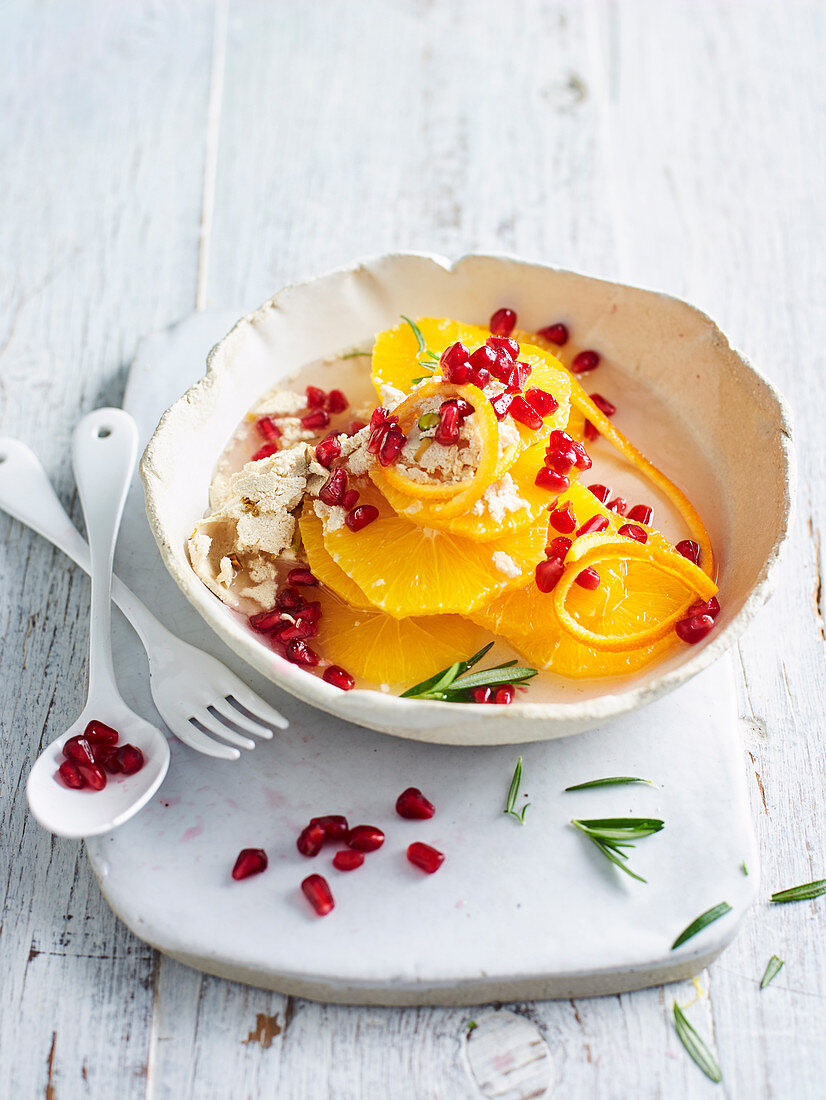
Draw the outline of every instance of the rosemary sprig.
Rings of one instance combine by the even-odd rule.
[[[731,907],[727,902],[723,901],[700,915],[682,931],[671,946],[671,950],[675,949],[709,925],[727,913],[731,911]]]
[[[514,660],[474,673],[469,676],[463,676],[492,648],[492,642],[465,661],[457,662],[404,692],[401,698],[422,698],[457,702],[456,696],[477,687],[524,682],[536,675],[538,670],[528,667],[519,667]]]
[[[777,975],[784,964],[783,960],[779,959],[776,955],[772,955],[767,965],[760,983],[760,990],[764,989]]]
[[[506,806],[503,812],[513,817],[523,825],[526,811],[530,804],[528,803],[519,811],[516,810],[515,805],[521,783],[522,773],[522,758],[521,754],[518,758],[507,796]]]
[[[676,1032],[686,1050],[698,1066],[711,1081],[719,1084],[722,1080],[722,1073],[716,1060],[708,1047],[687,1019],[675,1000],[673,1004],[673,1010]]]
[[[775,903],[782,903],[814,899],[826,893],[826,879],[821,879],[771,894],[771,901]]]
[[[429,348],[422,332],[418,325],[405,315],[401,315],[403,320],[409,325],[417,341],[418,345],[417,361],[423,366],[433,372],[439,364],[440,358],[439,354]],[[424,378],[413,380],[420,381]]]
[[[573,818],[570,823],[589,838],[607,859],[633,878],[645,884],[646,880],[632,871],[623,861],[629,858],[622,848],[634,847],[633,841],[649,836],[661,830],[664,826],[664,822],[658,819],[640,818],[608,818],[604,819],[578,820]]]
[[[339,357],[342,359],[349,359],[359,357],[369,357],[373,354],[369,351],[359,351],[355,350],[344,354]]]
[[[402,694],[401,698],[413,698],[431,689],[448,671],[457,666],[453,665],[448,669],[444,669],[409,689]],[[494,644],[490,642],[469,658],[462,662],[458,662],[459,670],[457,676],[467,671],[487,654]]]
[[[509,667],[502,668],[492,668],[483,670],[450,683],[441,689],[445,691],[454,692],[468,690],[475,687],[486,686],[495,686],[501,684],[523,682],[537,675],[538,670],[528,667]]]
[[[748,876],[749,874],[748,868],[746,862],[742,861],[740,866],[742,872],[744,876]]]
[[[616,776],[618,777],[610,777],[589,781],[574,785],[564,788],[566,792],[576,791],[604,786],[633,784],[640,783],[655,786],[653,782],[649,780],[636,777]]]

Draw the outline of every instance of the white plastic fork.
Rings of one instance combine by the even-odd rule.
[[[146,651],[149,663],[151,693],[157,710],[172,733],[191,748],[210,756],[225,759],[238,759],[241,748],[254,749],[253,737],[271,739],[272,727],[287,728],[288,721],[248,687],[220,661],[176,637],[166,629],[124,583],[113,576],[112,597],[136,631]],[[0,436],[0,507],[62,550],[89,574],[90,548],[69,519],[37,457],[22,441]]]

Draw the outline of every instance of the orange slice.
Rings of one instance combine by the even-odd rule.
[[[311,500],[305,497],[301,515],[298,522],[303,544],[312,573],[336,595],[356,609],[369,609],[372,605],[357,584],[336,564],[324,546],[323,525],[321,520],[316,514]]]

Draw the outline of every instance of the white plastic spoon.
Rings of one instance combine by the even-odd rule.
[[[111,586],[114,549],[127,491],[137,455],[137,429],[131,417],[120,409],[102,408],[86,416],[75,429],[72,442],[73,466],[81,500],[91,555],[91,596],[89,686],[87,704],[75,723],[43,752],[33,766],[27,784],[27,797],[32,813],[42,826],[60,836],[80,838],[104,833],[128,820],[145,804],[161,784],[169,765],[169,748],[162,732],[132,712],[121,699],[115,681],[111,650]],[[91,719],[100,721],[120,732],[119,744],[132,744],[142,751],[145,765],[133,775],[107,775],[106,785],[99,791],[87,787],[78,790],[67,787],[56,772],[64,760],[62,749],[68,738],[83,733]]]

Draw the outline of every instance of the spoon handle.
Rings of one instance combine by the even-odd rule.
[[[114,550],[126,496],[136,460],[138,433],[134,420],[121,409],[103,408],[88,414],[76,427],[72,440],[72,462],[84,515],[91,558],[91,593],[89,693],[117,693],[111,651],[111,587]]]

